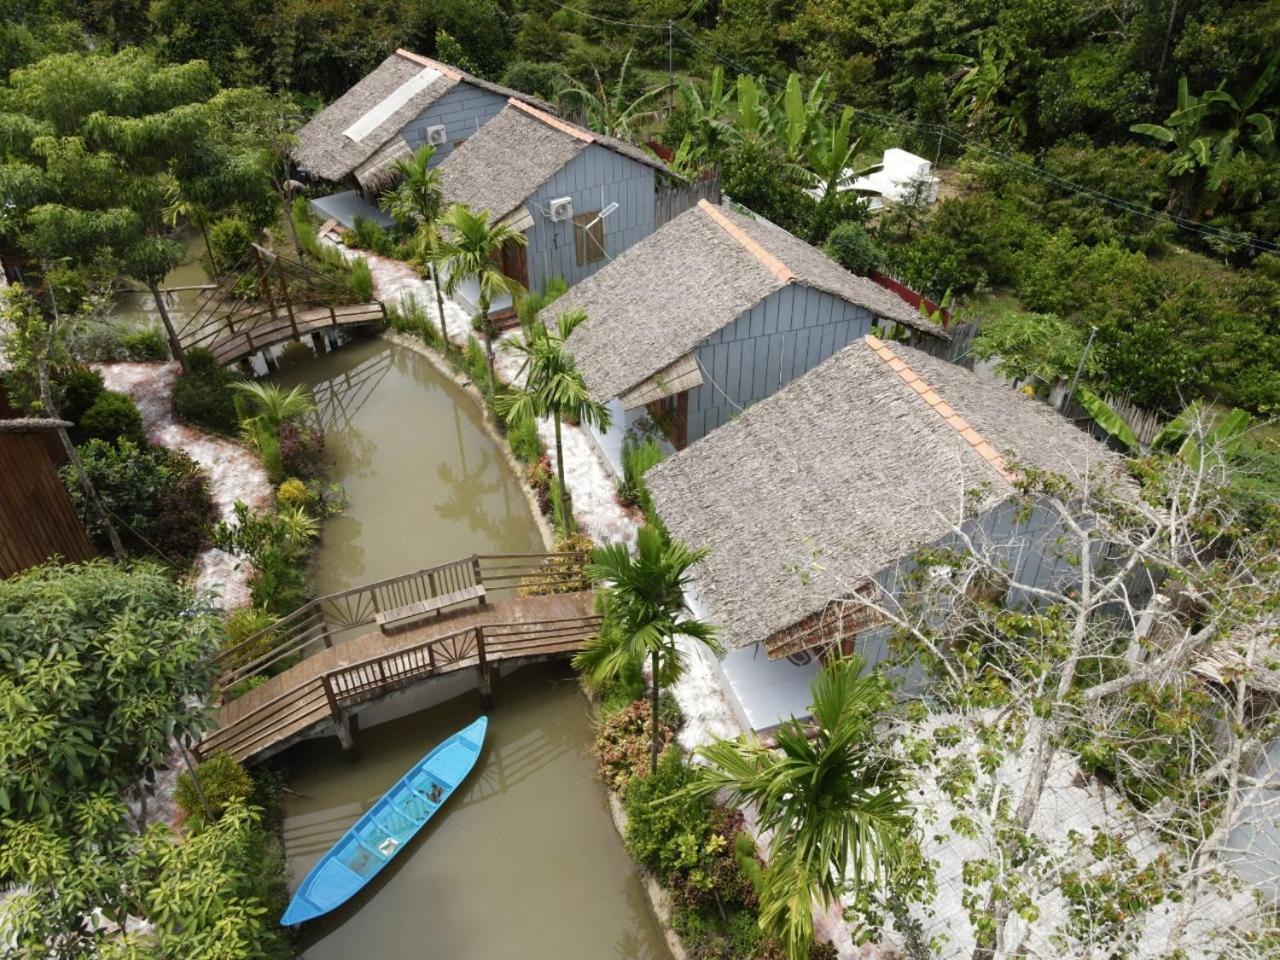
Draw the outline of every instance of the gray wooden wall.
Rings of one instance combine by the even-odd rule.
[[[654,228],[655,169],[597,144],[590,144],[537,190],[526,202],[535,224],[527,232],[530,287],[538,290],[548,278],[561,277],[572,285],[589,276],[632,245],[651,234]],[[572,221],[552,222],[548,215],[550,200],[566,196],[572,197],[575,215],[601,209],[612,202],[618,202],[620,208],[603,221],[606,257],[580,267],[576,263],[574,232],[577,228]]]
[[[695,357],[714,382],[705,382],[690,393],[688,438],[691,443],[732,418],[739,409],[768,396],[829,357],[854,340],[868,333],[876,318],[870,311],[819,290],[791,283],[766,298],[697,347]]]
[[[507,98],[460,81],[447,93],[430,105],[403,128],[402,135],[413,150],[426,143],[426,127],[441,124],[446,127],[447,142],[437,147],[431,166],[435,166],[452,152],[454,143],[466,139],[508,105]]]

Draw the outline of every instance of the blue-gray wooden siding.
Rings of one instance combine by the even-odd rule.
[[[426,130],[428,126],[445,125],[447,137],[445,144],[437,146],[431,165],[435,166],[452,152],[454,143],[465,140],[508,105],[507,98],[460,81],[447,93],[431,104],[402,129],[402,135],[413,150],[426,143]]]
[[[526,233],[528,240],[529,285],[537,290],[551,277],[561,277],[571,286],[595,272],[632,245],[651,234],[654,228],[655,168],[591,143],[535,191],[525,204],[535,223]],[[619,208],[603,221],[606,256],[582,266],[577,266],[574,231],[578,229],[572,221],[552,222],[548,216],[550,200],[567,196],[571,198],[575,215],[601,210],[611,202],[618,202]]]
[[[688,441],[693,442],[734,417],[739,409],[768,396],[823,361],[854,340],[867,334],[877,318],[869,311],[824,292],[795,283],[779,289],[703,342],[694,353],[704,372],[704,383],[689,394]]]

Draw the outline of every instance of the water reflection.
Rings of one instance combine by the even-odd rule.
[[[592,732],[580,697],[563,664],[529,667],[498,681],[487,741],[477,769],[444,809],[366,890],[339,911],[304,928],[308,959],[355,957],[374,950],[381,957],[486,958],[619,958],[655,960],[666,955],[639,882],[613,830],[587,748]],[[288,797],[286,848],[296,882],[333,841],[435,742],[474,719],[478,701],[473,691],[435,708],[358,733],[356,761],[344,759],[328,744],[303,745],[291,754],[290,787],[301,795]]]
[[[477,553],[529,552],[540,548],[540,540],[516,478],[496,454],[477,407],[422,356],[380,340],[358,340],[333,353],[301,360],[292,351],[282,354],[277,379],[286,385],[303,384],[313,390],[327,434],[327,448],[336,479],[344,483],[350,502],[345,514],[327,523],[316,566],[316,589],[323,594]]]

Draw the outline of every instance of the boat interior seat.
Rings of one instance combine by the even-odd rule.
[[[431,758],[425,769],[447,789],[461,782],[475,762],[475,751],[466,747],[463,743],[456,741]]]

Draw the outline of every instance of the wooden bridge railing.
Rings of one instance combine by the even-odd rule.
[[[536,583],[554,592],[587,588],[581,571],[587,555],[578,553],[539,553],[512,555],[475,555],[314,599],[263,630],[220,652],[213,661],[221,673],[217,684],[223,691],[248,677],[265,673],[283,662],[333,644],[335,636],[347,630],[376,623],[376,614],[477,586],[485,586],[487,600],[516,594],[521,587]]]
[[[600,617],[592,616],[516,624],[478,625],[334,669],[300,683],[240,717],[232,725],[208,734],[198,747],[202,757],[222,750],[242,760],[279,741],[284,731],[295,732],[328,719],[342,720],[347,709],[400,688],[418,679],[474,666],[480,673],[482,686],[487,684],[489,661],[533,658],[563,650],[566,643],[583,639],[599,627]]]

